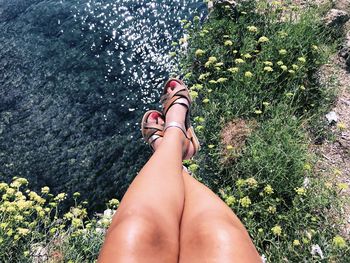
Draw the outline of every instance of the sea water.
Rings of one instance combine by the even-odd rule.
[[[154,1],[132,0],[60,0],[1,0],[0,5],[0,180],[9,181],[14,175],[29,178],[31,188],[38,189],[46,184],[55,192],[81,192],[83,197],[88,199],[92,208],[98,207],[111,197],[121,197],[134,177],[151,153],[140,137],[139,123],[144,111],[154,108],[160,108],[158,102],[162,85],[171,72],[176,71],[176,65],[168,53],[175,50],[171,44],[182,36],[181,19],[190,19],[196,15],[203,17],[206,7],[201,0],[160,0]]]

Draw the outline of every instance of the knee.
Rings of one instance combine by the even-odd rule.
[[[162,225],[157,223],[157,220],[153,220],[145,216],[135,215],[129,215],[124,217],[112,224],[108,231],[107,236],[111,236],[115,240],[117,239],[126,249],[134,251],[143,248],[149,251],[154,249],[157,250],[165,248],[168,249],[177,249],[178,243],[178,238],[173,236],[173,234],[168,231]]]
[[[205,246],[205,248],[207,244],[232,244],[234,241],[234,237],[242,231],[231,223],[220,221],[214,221],[206,220],[205,222],[197,224],[193,229],[191,235],[192,240],[196,246]]]

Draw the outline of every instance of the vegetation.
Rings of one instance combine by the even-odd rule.
[[[263,1],[244,1],[238,8],[238,13],[234,14],[230,8],[223,6],[213,11],[209,19],[203,25],[196,22],[185,24],[189,29],[189,39],[181,39],[188,42],[188,51],[181,61],[184,74],[190,84],[192,96],[195,101],[196,129],[200,136],[203,148],[196,162],[188,162],[189,167],[198,178],[209,184],[214,191],[219,192],[226,202],[244,222],[260,252],[270,262],[348,262],[350,258],[350,250],[344,238],[339,235],[340,219],[340,204],[336,196],[343,189],[345,185],[335,185],[320,176],[314,166],[315,158],[308,149],[311,137],[318,137],[325,131],[314,129],[321,126],[320,118],[332,102],[334,94],[328,87],[320,84],[317,75],[320,66],[326,62],[337,43],[332,30],[325,28],[321,19],[322,10],[310,8],[303,10],[291,5],[283,5],[277,1],[270,3]],[[313,125],[314,134],[308,134],[309,125]]]
[[[212,187],[243,221],[260,252],[270,262],[348,262],[350,258],[350,248],[347,240],[338,232],[341,221],[339,192],[346,186],[333,184],[320,176],[314,166],[315,157],[307,150],[310,142],[309,125],[316,127],[321,115],[332,102],[333,94],[318,82],[317,71],[327,60],[334,47],[333,34],[323,27],[320,17],[320,10],[308,9],[303,10],[277,2],[251,1],[242,1],[236,14],[224,6],[216,8],[204,23],[199,23],[198,16],[191,22],[184,21],[190,37],[179,41],[188,44],[187,56],[180,55],[181,68],[190,87],[194,103],[195,126],[202,143],[202,150],[195,161],[185,162],[194,175]],[[30,262],[50,259],[54,262],[94,262],[114,210],[118,205],[118,200],[111,200],[104,214],[88,219],[83,203],[78,203],[79,193],[73,195],[76,205],[67,213],[60,217],[60,206],[66,197],[63,193],[56,196],[51,195],[47,186],[38,194],[27,189],[27,180],[15,177],[11,184],[0,183],[0,262]],[[317,132],[310,136],[318,136]]]

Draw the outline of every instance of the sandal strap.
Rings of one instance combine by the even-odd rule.
[[[178,103],[183,105],[189,109],[189,107],[191,103],[191,99],[187,88],[185,87],[178,87],[169,93],[164,94],[161,98],[161,102],[163,107],[163,114],[166,115],[166,114],[172,105],[174,105],[174,101],[175,102],[180,99],[183,99],[181,103]],[[186,101],[186,102],[184,101],[185,99]]]
[[[161,131],[163,130],[164,126],[164,125],[159,124],[155,123],[151,123],[145,122],[143,125],[144,129],[155,129]]]
[[[174,121],[173,122],[167,123],[165,127],[164,128],[164,132],[169,128],[174,127],[180,129],[184,134],[187,139],[189,139],[191,138],[188,138],[187,133],[187,132],[184,125]]]
[[[149,137],[148,140],[149,145],[153,148],[153,143],[158,139],[163,137],[163,134],[161,134],[157,132],[157,133],[154,134]]]

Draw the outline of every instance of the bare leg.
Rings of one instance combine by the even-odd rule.
[[[183,174],[185,186],[185,203],[180,232],[180,263],[213,262],[218,262],[222,263],[229,262],[234,262],[238,263],[245,262],[250,263],[262,261],[248,234],[243,225],[238,218],[226,204],[208,188],[199,182],[184,171]]]
[[[181,130],[174,128],[169,128],[166,132],[163,139],[157,140],[155,145],[156,151],[131,184],[119,207],[106,236],[105,242],[101,251],[98,262],[102,263],[113,262],[126,262],[130,263],[135,262],[160,262],[164,263],[171,262],[178,262],[179,250],[179,227],[182,215],[184,203],[184,184],[182,174],[182,156],[185,137]],[[180,105],[175,105],[167,112],[167,121],[175,121],[183,123],[185,117],[186,109]]]

